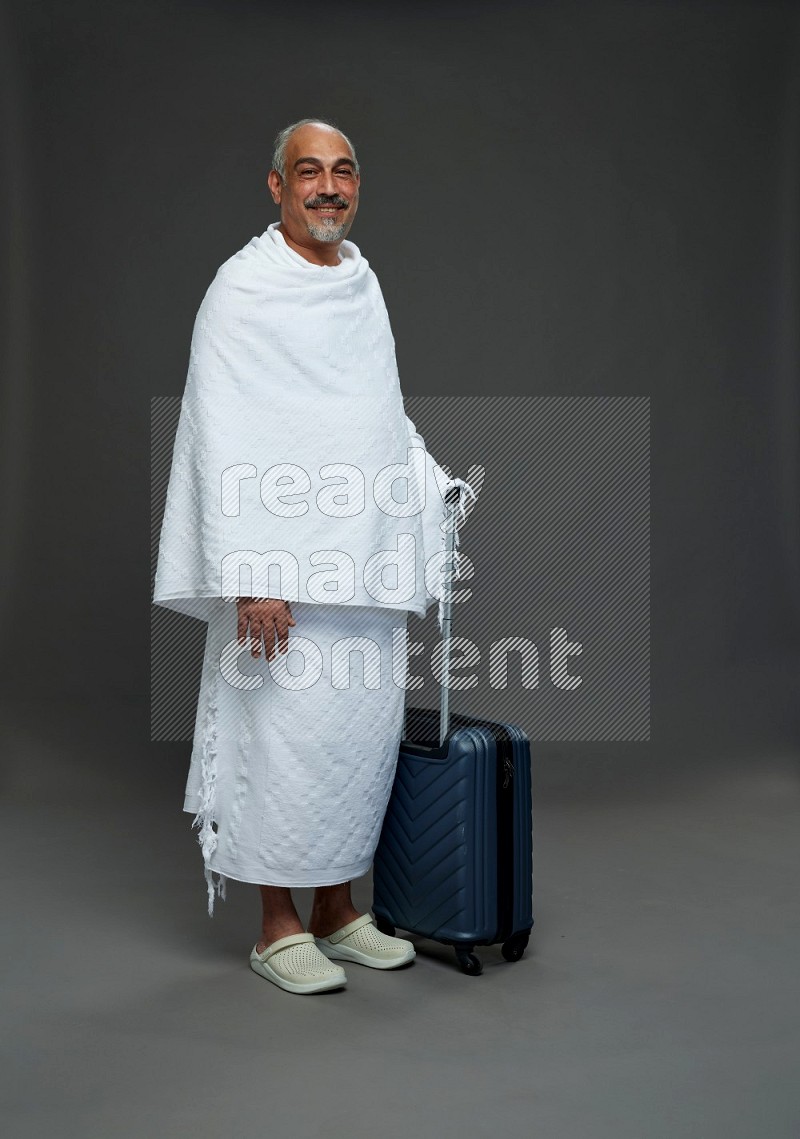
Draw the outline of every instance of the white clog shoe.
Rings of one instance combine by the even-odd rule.
[[[324,955],[329,959],[353,961],[377,969],[391,969],[413,960],[416,955],[413,943],[408,940],[387,935],[376,928],[372,914],[366,913],[324,938],[316,937],[316,944]]]
[[[288,935],[273,942],[259,954],[254,946],[250,956],[250,965],[253,970],[286,991],[294,993],[312,993],[346,986],[347,977],[343,968],[332,964],[314,943],[315,939],[311,933],[304,932]]]

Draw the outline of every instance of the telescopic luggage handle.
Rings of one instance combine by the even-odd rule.
[[[442,635],[442,676],[440,704],[440,731],[439,746],[443,743],[449,729],[449,691],[450,647],[452,628],[452,594],[450,589],[446,587],[444,597],[439,600],[439,625]],[[443,499],[448,507],[446,523],[445,559],[444,565],[448,567],[447,581],[451,583],[454,575],[449,572],[454,563],[458,545],[457,516],[460,509],[462,517],[466,517],[463,497],[466,493],[474,500],[476,496],[472,487],[464,479],[456,478],[451,480]],[[403,738],[406,734],[406,707],[403,719]]]
[[[440,699],[440,723],[439,744],[442,745],[449,729],[449,688],[450,652],[452,628],[452,591],[450,587],[453,577],[452,571],[456,546],[456,513],[461,492],[457,486],[452,486],[446,492],[445,501],[448,506],[444,567],[446,567],[443,577],[446,584],[442,585],[445,591],[440,611],[441,615],[442,649],[442,677]]]
[[[449,729],[450,712],[449,707],[449,685],[450,651],[452,628],[452,583],[456,574],[452,574],[458,544],[457,525],[457,517],[460,508],[463,519],[465,515],[465,508],[462,498],[467,493],[475,499],[475,493],[470,485],[460,478],[455,478],[445,493],[445,502],[448,506],[445,552],[445,565],[447,569],[445,576],[444,599],[440,604],[440,624],[442,635],[442,676],[440,706],[440,729],[439,744],[442,745]]]

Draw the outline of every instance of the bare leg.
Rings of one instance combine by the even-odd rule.
[[[308,931],[319,937],[325,937],[361,915],[353,906],[350,891],[350,881],[330,886],[316,887],[312,910],[309,920]]]
[[[260,885],[263,913],[262,938],[256,945],[257,952],[263,952],[267,945],[290,934],[305,932],[293,902],[290,888],[267,885]]]

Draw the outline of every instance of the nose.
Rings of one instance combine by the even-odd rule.
[[[318,185],[318,192],[327,196],[334,196],[337,192],[332,170],[328,170],[321,173]]]

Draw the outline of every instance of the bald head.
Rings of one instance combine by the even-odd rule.
[[[359,166],[353,145],[347,136],[331,123],[323,119],[306,118],[291,124],[281,130],[274,140],[272,160],[272,169],[276,170],[283,180],[286,176],[287,156],[287,148],[289,141],[299,131],[303,131],[305,127],[312,126],[324,128],[339,135],[344,147],[343,154],[348,152],[354,163],[355,172],[359,174]]]

